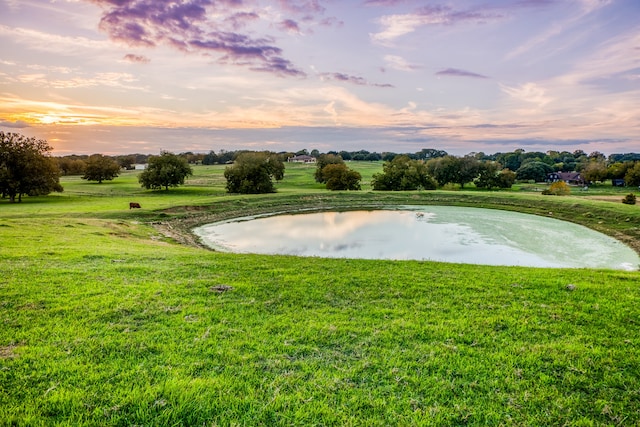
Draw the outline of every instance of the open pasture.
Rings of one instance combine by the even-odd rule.
[[[226,195],[222,166],[197,166],[185,186],[167,191],[141,190],[134,171],[99,185],[71,177],[62,179],[65,193],[26,199],[20,204],[0,203],[0,425],[224,425],[403,425],[638,425],[640,419],[640,273],[603,270],[495,267],[410,261],[349,260],[224,254],[185,244],[190,227],[212,220],[272,211],[364,207],[405,204],[445,204],[507,209],[570,220],[612,235],[640,251],[640,207],[574,196],[545,197],[534,191],[483,192],[474,190],[395,193],[372,193],[366,183],[382,164],[349,164],[365,176],[364,192],[331,193],[312,181],[313,167],[290,164],[276,194],[249,196]],[[140,202],[142,209],[128,209],[129,202]],[[580,257],[580,248],[566,246]]]

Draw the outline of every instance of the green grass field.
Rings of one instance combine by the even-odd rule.
[[[0,426],[245,426],[272,425],[335,426],[442,425],[588,426],[640,424],[640,273],[589,269],[548,269],[479,266],[410,261],[382,261],[226,254],[176,242],[189,242],[188,228],[208,221],[253,213],[298,209],[342,209],[407,204],[452,204],[516,210],[577,222],[621,239],[640,252],[640,207],[619,203],[628,190],[603,186],[564,197],[542,196],[535,185],[521,185],[505,192],[451,191],[380,193],[370,191],[370,177],[381,169],[381,163],[352,163],[363,175],[363,191],[331,193],[312,181],[313,166],[289,165],[276,194],[249,196],[227,195],[224,190],[223,166],[198,166],[185,186],[167,191],[141,190],[134,171],[99,185],[71,177],[62,179],[65,193],[26,199],[20,204],[0,203]],[[128,210],[128,202],[140,202],[142,209]]]

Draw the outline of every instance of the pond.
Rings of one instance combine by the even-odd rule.
[[[473,264],[573,268],[605,268],[636,271],[640,265],[640,257],[630,248],[613,238],[576,224],[551,218],[500,210],[460,207],[434,206],[406,206],[391,210],[304,213],[240,218],[199,227],[193,230],[204,244],[216,250],[239,253],[274,254],[336,258],[387,259],[396,260],[426,260]]]

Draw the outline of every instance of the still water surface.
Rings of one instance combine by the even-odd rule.
[[[582,267],[636,270],[640,265],[640,257],[631,249],[617,240],[579,225],[551,218],[506,211],[472,208],[435,206],[416,207],[412,206],[390,210],[330,212],[240,218],[230,221],[205,225],[194,230],[205,245],[217,250],[241,253],[279,254],[336,258],[388,259],[399,260],[427,260],[473,264],[576,268]]]

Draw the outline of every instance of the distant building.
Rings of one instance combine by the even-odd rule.
[[[145,170],[147,166],[147,164],[135,164],[134,167],[135,170]]]
[[[576,172],[555,172],[547,174],[547,182],[557,182],[562,181],[568,184],[573,185],[583,185],[586,183],[580,173]]]
[[[288,162],[299,163],[316,163],[316,158],[313,157],[308,155],[298,155],[293,157],[289,157],[287,160]]]

